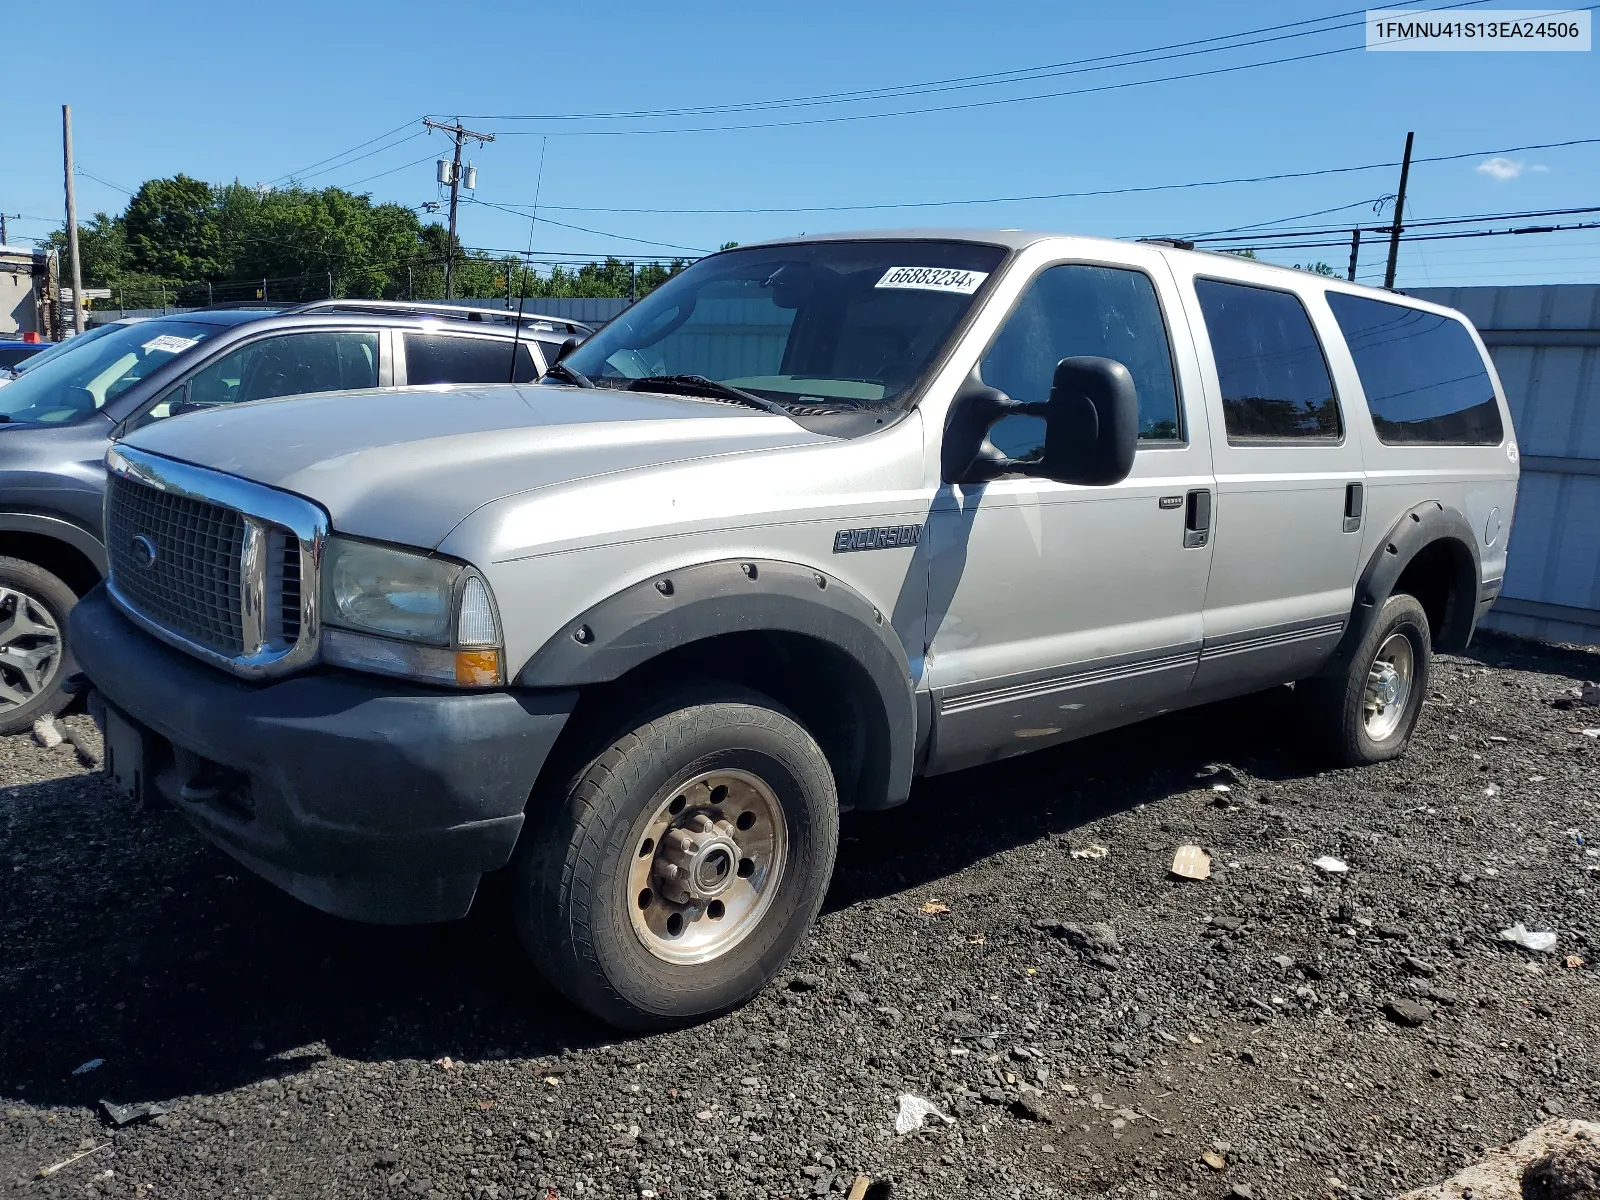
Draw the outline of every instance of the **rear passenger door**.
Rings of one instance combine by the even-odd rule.
[[[529,339],[517,339],[431,331],[405,330],[399,337],[403,352],[397,365],[397,382],[412,386],[436,384],[534,382],[543,374],[544,364],[536,343]]]
[[[1321,340],[1305,303],[1294,289],[1263,283],[1264,271],[1233,271],[1223,263],[1188,281],[1186,292],[1207,392],[1216,480],[1213,558],[1204,607],[1204,641],[1192,691],[1199,698],[1236,694],[1301,677],[1318,668],[1336,647],[1351,610],[1360,548],[1365,479],[1361,445],[1345,420]]]

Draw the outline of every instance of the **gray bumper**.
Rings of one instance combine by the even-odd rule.
[[[315,672],[267,685],[246,684],[155,640],[121,617],[100,587],[75,606],[69,628],[76,659],[106,704],[132,726],[141,745],[145,784],[174,805],[206,836],[255,872],[314,907],[352,919],[384,923],[415,923],[456,919],[468,911],[482,874],[507,864],[522,826],[524,807],[541,768],[576,701],[575,691],[452,692],[344,672]]]

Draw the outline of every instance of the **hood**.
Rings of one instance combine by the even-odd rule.
[[[474,509],[503,497],[590,477],[691,459],[827,441],[780,416],[710,401],[568,386],[455,385],[331,394],[256,402],[159,421],[127,438],[129,445],[303,495],[326,508],[336,531],[432,549]]]

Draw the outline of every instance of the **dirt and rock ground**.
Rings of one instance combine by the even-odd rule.
[[[137,812],[66,751],[0,738],[0,1192],[28,1196],[768,1197],[844,1194],[866,1175],[872,1197],[1380,1197],[1433,1182],[1551,1116],[1600,1116],[1600,856],[1599,712],[1572,694],[1600,674],[1600,655],[1483,638],[1469,657],[1441,659],[1410,757],[1375,769],[1321,773],[1298,750],[1286,692],[1181,714],[1066,748],[927,782],[903,810],[849,817],[827,909],[799,959],[749,1008],[703,1026],[654,1037],[620,1036],[575,1013],[531,973],[492,903],[450,928],[373,929],[328,919],[275,892],[200,840],[171,812]],[[1216,869],[1204,883],[1169,876],[1174,849],[1188,842],[1209,849]],[[927,1098],[945,1115],[904,1136],[893,1130],[901,1094]],[[1524,951],[1497,936],[1512,924],[1558,934],[1554,952]],[[170,1109],[114,1127],[100,1101]],[[1312,866],[1324,854],[1346,862],[1345,875]],[[83,716],[64,720],[94,741]]]

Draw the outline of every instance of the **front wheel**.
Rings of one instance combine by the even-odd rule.
[[[660,701],[621,724],[626,732],[584,766],[545,812],[531,812],[517,860],[513,902],[519,931],[546,979],[579,1006],[612,1025],[633,1029],[661,1028],[704,1018],[741,1005],[770,981],[794,951],[820,908],[838,847],[838,802],[830,766],[809,732],[774,700],[731,686],[707,688]]]
[[[27,730],[38,718],[54,716],[71,701],[63,685],[71,669],[65,634],[67,617],[77,600],[72,590],[56,576],[29,561],[0,556],[0,735]]]
[[[1298,683],[1309,731],[1342,765],[1367,765],[1396,758],[1404,753],[1426,697],[1431,666],[1431,638],[1427,615],[1419,602],[1410,594],[1398,593],[1386,598],[1376,621],[1341,673]]]

